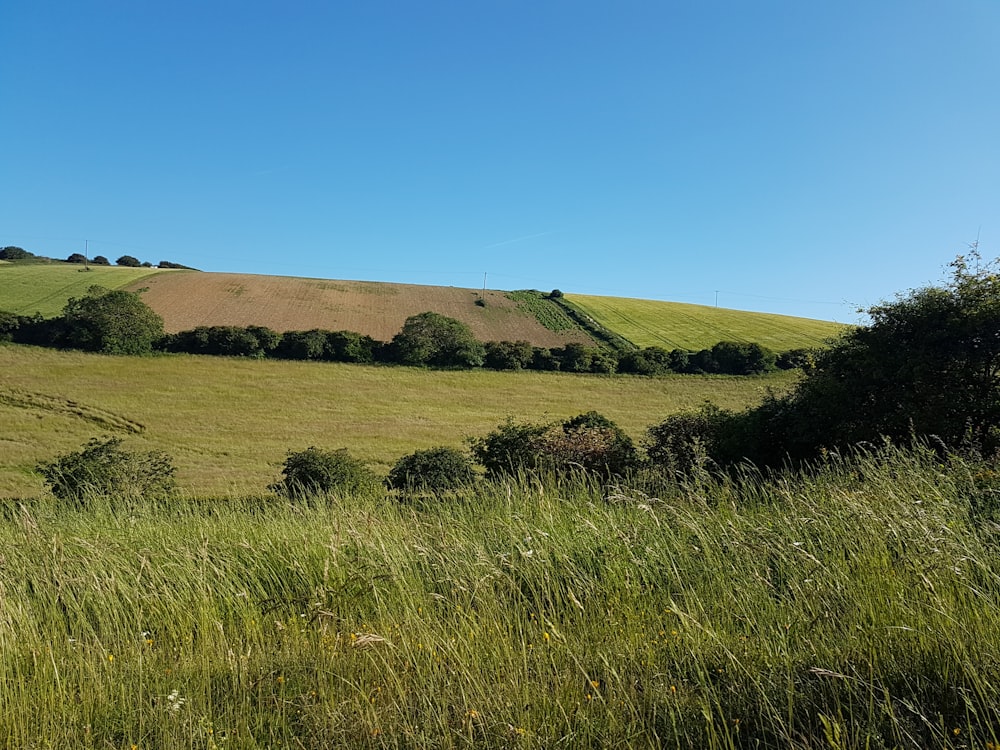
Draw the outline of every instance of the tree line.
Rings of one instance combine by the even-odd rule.
[[[48,319],[0,311],[0,340],[34,345],[130,355],[160,352],[335,362],[393,364],[442,368],[485,368],[497,370],[538,370],[586,373],[654,375],[681,373],[752,375],[810,365],[813,353],[806,349],[795,350],[778,355],[757,343],[723,342],[697,352],[650,347],[621,353],[609,349],[572,342],[555,348],[533,346],[528,341],[478,341],[465,323],[431,311],[408,317],[399,333],[386,343],[356,332],[315,329],[280,333],[263,326],[205,326],[170,334],[164,333],[162,320],[136,293],[92,287],[86,296],[69,300],[61,316]]]

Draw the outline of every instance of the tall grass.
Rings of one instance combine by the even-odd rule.
[[[987,747],[1000,743],[997,527],[991,521],[995,477],[989,465],[914,451],[830,462],[806,476],[745,477],[605,488],[584,482],[521,482],[473,487],[446,502],[404,502],[373,493],[304,507],[259,498],[121,507],[104,497],[82,513],[39,502],[9,502],[0,525],[0,666],[0,743],[13,747],[712,747]]]

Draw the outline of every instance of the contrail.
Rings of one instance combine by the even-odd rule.
[[[515,238],[491,244],[483,247],[482,249],[489,249],[501,246],[519,242],[531,239],[548,235],[555,233],[554,231],[547,231]]]

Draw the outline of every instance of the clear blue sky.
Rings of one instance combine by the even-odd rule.
[[[175,261],[209,270],[477,287],[524,288],[683,301],[852,322],[857,308],[942,278],[947,263],[979,236],[984,256],[1000,255],[1000,0],[924,0],[449,0],[340,2],[255,0],[11,0],[0,7],[0,242],[61,258],[89,246],[91,255]]]

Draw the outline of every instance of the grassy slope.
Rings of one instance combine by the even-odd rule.
[[[346,497],[328,508],[253,507],[222,501],[197,510],[138,508],[112,515],[100,506],[85,513],[58,511],[50,503],[0,504],[9,521],[1,523],[0,734],[6,747],[71,748],[512,748],[770,748],[868,750],[887,748],[993,749],[1000,740],[1000,621],[995,527],[974,525],[966,512],[974,477],[991,476],[994,467],[899,456],[886,463],[829,464],[817,476],[650,489],[657,494],[572,487],[484,487],[455,501],[419,507],[368,497]]]
[[[443,444],[461,446],[465,437],[483,435],[509,416],[519,419],[565,418],[595,408],[636,436],[668,414],[710,399],[724,407],[740,407],[761,399],[767,387],[785,388],[795,375],[782,374],[762,379],[748,378],[681,376],[654,379],[533,372],[454,371],[440,372],[403,368],[179,356],[120,358],[0,344],[0,424],[0,496],[35,494],[42,489],[41,481],[29,471],[37,462],[80,447],[89,437],[119,433],[136,447],[165,450],[175,458],[182,487],[196,493],[231,493],[260,490],[276,478],[285,453],[315,445],[327,448],[348,447],[352,453],[385,469],[400,456],[414,450]],[[141,435],[129,432],[131,422],[145,427]]]
[[[843,329],[842,325],[831,322],[771,314],[740,311],[681,303],[573,294],[566,297],[607,328],[620,334],[639,346],[658,346],[668,349],[678,348],[693,350],[708,348],[720,341],[739,341],[759,343],[775,351],[820,346]]]
[[[90,271],[84,271],[84,267],[77,264],[55,262],[51,263],[10,263],[0,266],[0,310],[29,315],[38,312],[48,318],[61,313],[68,298],[84,296],[90,286],[97,285],[112,289],[118,289],[155,275],[173,272],[154,268],[136,268],[109,266],[90,266]]]

